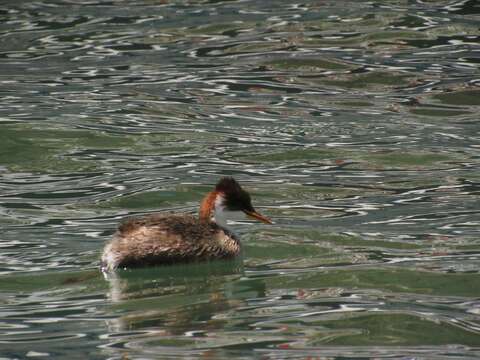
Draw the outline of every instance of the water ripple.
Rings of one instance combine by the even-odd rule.
[[[105,0],[59,0],[0,4],[0,123],[0,247],[1,301],[0,341],[5,359],[32,357],[66,358],[74,352],[83,358],[208,357],[252,358],[363,357],[388,358],[435,357],[448,359],[480,356],[478,336],[479,186],[478,86],[479,8],[475,1],[440,2],[352,2],[345,7],[334,1],[278,2],[187,1],[183,3],[134,0],[127,5]],[[237,220],[234,224],[245,245],[242,263],[122,272],[117,279],[103,279],[97,270],[101,248],[122,218],[161,210],[196,212],[200,200],[220,176],[235,175],[251,192],[256,206],[275,220],[274,228]]]

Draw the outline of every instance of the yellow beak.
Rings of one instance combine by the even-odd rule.
[[[273,223],[270,219],[263,215],[255,211],[244,211],[246,215],[252,218],[268,224],[273,224]]]

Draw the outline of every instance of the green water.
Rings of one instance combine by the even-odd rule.
[[[474,1],[307,1],[299,4],[283,1],[78,1],[57,0],[51,1],[3,1],[0,11],[0,359],[197,359],[474,359],[480,357],[480,174],[479,5]],[[243,241],[243,256],[237,260],[123,271],[105,278],[99,270],[99,256],[122,218],[157,211],[197,212],[200,199],[224,175],[233,176],[252,194],[254,206],[276,222],[271,226],[241,219],[231,224]]]

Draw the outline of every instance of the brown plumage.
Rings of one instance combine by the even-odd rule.
[[[224,210],[243,211],[249,216],[267,223],[271,223],[269,219],[256,212],[251,204],[250,197],[233,178],[222,178],[214,190],[206,195],[200,206],[199,218],[186,214],[157,213],[141,217],[128,219],[120,224],[112,239],[105,247],[102,257],[102,270],[109,271],[119,268],[159,265],[236,257],[240,252],[241,248],[239,239],[223,226],[216,223],[215,214]]]

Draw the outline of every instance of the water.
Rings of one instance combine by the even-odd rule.
[[[38,358],[59,359],[165,359],[170,358],[347,359],[471,359],[480,357],[480,218],[479,35],[480,6],[477,1],[306,1],[299,3],[276,1],[82,1],[3,1],[0,5],[0,227],[0,359]],[[234,227],[242,237],[245,252],[243,260],[130,271],[105,281],[98,270],[100,251],[122,217],[161,210],[196,211],[200,199],[222,175],[233,175],[252,193],[255,207],[275,220],[275,227],[241,220]]]

